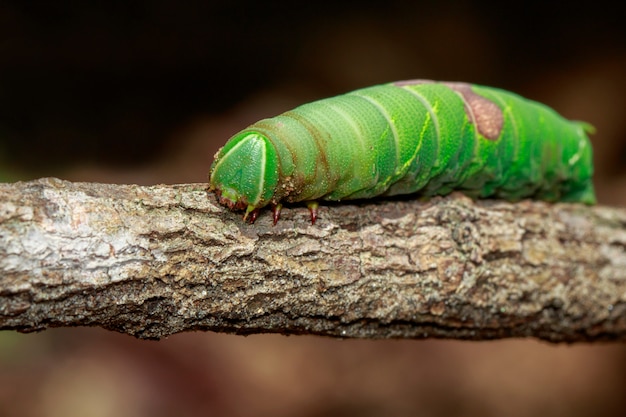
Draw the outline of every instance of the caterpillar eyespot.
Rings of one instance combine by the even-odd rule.
[[[593,133],[593,128],[586,123],[566,120],[549,107],[500,89],[457,82],[438,82],[427,80],[407,80],[365,88],[342,95],[305,104],[275,117],[258,121],[235,135],[218,151],[210,171],[210,190],[217,192],[220,203],[234,210],[245,210],[244,220],[255,221],[260,209],[268,205],[273,207],[275,225],[278,220],[283,202],[307,202],[314,224],[319,200],[346,200],[416,193],[423,196],[444,195],[456,190],[474,198],[498,198],[514,201],[524,198],[594,204],[592,149],[587,133]]]

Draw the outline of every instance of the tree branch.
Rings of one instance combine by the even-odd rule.
[[[530,337],[566,342],[626,339],[626,209],[524,201],[516,204],[497,201],[473,201],[459,194],[427,201],[399,200],[321,206],[319,223],[311,227],[305,207],[286,208],[278,225],[273,228],[270,213],[263,213],[254,225],[245,224],[239,215],[218,206],[203,184],[143,186],[67,182],[51,178],[0,186],[0,328],[27,332],[62,326],[99,326],[143,338],[159,338],[182,331],[207,330],[244,334],[268,332],[371,338],[451,338],[479,340],[508,337]]]

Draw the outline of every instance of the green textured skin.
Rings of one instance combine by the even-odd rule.
[[[584,123],[566,120],[549,107],[502,90],[468,84],[411,80],[365,88],[342,95],[306,104],[272,118],[261,120],[233,136],[217,154],[210,173],[210,187],[220,195],[220,201],[232,208],[250,211],[270,204],[320,200],[343,200],[412,193],[428,196],[446,194],[456,189],[476,198],[493,197],[514,201],[528,197],[550,201],[567,201],[595,204],[592,180],[593,167],[591,145],[585,131],[592,129]]]

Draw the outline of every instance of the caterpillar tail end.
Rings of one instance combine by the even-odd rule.
[[[564,198],[563,197],[563,201],[582,203],[588,205],[596,205],[597,201],[595,194],[593,185],[590,183],[586,187],[582,189],[572,193]]]

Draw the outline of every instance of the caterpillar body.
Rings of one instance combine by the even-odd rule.
[[[235,135],[216,153],[210,172],[210,189],[216,192],[221,203],[235,210],[245,210],[244,220],[254,222],[261,207],[272,205],[276,224],[283,202],[307,202],[315,223],[318,200],[345,200],[416,193],[423,196],[444,195],[456,190],[475,198],[492,197],[515,201],[525,198],[594,204],[592,149],[587,135],[593,128],[586,123],[566,120],[548,106],[500,89],[457,82],[436,82],[428,80],[409,80],[363,88],[349,93],[305,104],[275,117],[258,121]]]

